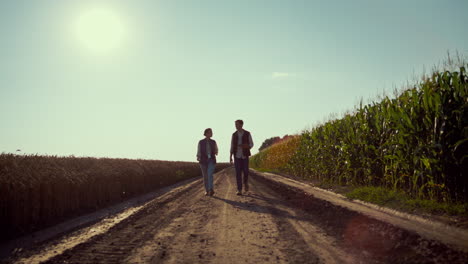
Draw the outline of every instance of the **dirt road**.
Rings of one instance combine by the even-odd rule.
[[[370,219],[342,208],[333,207],[329,203],[308,198],[254,175],[250,178],[250,191],[241,196],[237,196],[234,172],[232,168],[228,168],[215,175],[215,195],[211,197],[204,196],[202,185],[200,180],[166,194],[150,202],[138,211],[101,234],[94,236],[63,252],[58,251],[57,247],[44,248],[16,262],[35,263],[44,260],[48,263],[396,263],[400,262],[423,263],[437,262],[442,263],[463,263],[467,257],[438,243],[424,240],[415,235],[387,224]],[[86,236],[90,231],[78,231],[73,234],[73,238]]]

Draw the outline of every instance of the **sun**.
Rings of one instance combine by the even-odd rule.
[[[75,28],[77,39],[87,48],[92,52],[101,53],[106,53],[114,50],[121,46],[125,35],[125,28],[122,20],[117,13],[109,9],[101,8],[95,8],[87,11],[81,14],[75,21]]]

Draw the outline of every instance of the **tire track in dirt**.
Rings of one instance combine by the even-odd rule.
[[[168,263],[180,261],[180,259],[175,259],[176,254],[172,253],[175,250],[173,246],[179,244],[178,246],[184,250],[180,251],[187,255],[188,253],[186,250],[192,249],[186,245],[200,236],[201,232],[195,233],[197,232],[188,233],[188,239],[186,234],[182,237],[178,237],[177,243],[174,242],[177,235],[187,231],[181,231],[181,229],[187,229],[188,225],[194,228],[195,221],[190,220],[194,213],[204,215],[209,213],[206,207],[195,206],[195,203],[189,206],[179,215],[175,218],[172,219],[170,223],[153,234],[152,238],[145,242],[142,246],[131,253],[132,254],[122,261],[125,263],[148,263],[155,262],[160,263],[163,261]],[[202,198],[209,199],[211,198],[204,196],[204,189],[201,185],[200,181],[200,186],[194,189],[197,190],[193,197],[188,199],[199,202]],[[223,171],[215,175],[214,187],[217,186],[225,171]],[[199,243],[205,243],[201,246],[206,246],[208,243],[206,239],[201,238]],[[186,238],[184,241],[183,237]]]
[[[192,197],[196,190],[195,186],[201,185],[201,179],[185,187],[169,193],[150,202],[143,208],[133,215],[111,228],[108,232],[94,237],[84,243],[78,245],[62,254],[50,259],[43,263],[119,263],[134,249],[150,238],[151,234],[161,227],[167,224],[181,212],[180,208],[184,208],[188,204],[195,202],[187,198]]]
[[[237,189],[234,171],[231,169],[222,189],[224,195],[220,197],[215,197],[216,203],[220,203],[222,207],[220,219],[214,223],[212,228],[214,232],[219,234],[215,249],[217,257],[216,263],[224,259],[229,263],[247,263],[276,262],[280,263],[284,262],[287,258],[278,247],[270,246],[279,240],[277,226],[263,209],[259,201],[253,201],[249,194],[242,196],[235,195]],[[258,186],[251,181],[250,183],[252,192],[259,192]]]
[[[279,203],[270,203],[275,210],[281,210],[293,217],[286,218],[288,222],[301,238],[303,239],[313,252],[316,252],[321,262],[328,263],[359,263],[356,257],[350,255],[340,248],[338,242],[332,237],[328,235],[319,227],[310,223],[308,216],[304,212],[291,209],[290,205],[281,200]],[[270,188],[265,191],[270,193],[271,197],[277,196],[278,194],[273,193]],[[275,218],[279,222],[281,218]]]
[[[17,263],[28,263],[32,264],[44,262],[51,258],[61,254],[65,251],[87,241],[93,237],[104,233],[114,226],[140,210],[150,201],[158,198],[163,199],[168,196],[172,196],[167,192],[177,192],[191,187],[196,179],[189,180],[166,187],[151,193],[146,194],[142,196],[133,198],[120,204],[104,209],[88,215],[82,216],[30,235],[24,238],[16,240],[4,248],[5,252],[10,248],[10,252],[14,247],[17,253],[7,258],[0,261],[0,263],[10,263],[14,261]],[[103,215],[108,215],[104,219]],[[152,196],[157,198],[148,198]],[[27,248],[24,251],[23,247]],[[6,256],[11,253],[6,253]]]

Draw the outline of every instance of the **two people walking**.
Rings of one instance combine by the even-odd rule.
[[[230,153],[230,163],[234,163],[236,173],[237,191],[236,195],[242,195],[242,186],[246,192],[249,190],[248,180],[249,172],[249,158],[251,154],[250,150],[253,146],[253,142],[252,137],[249,131],[243,129],[243,120],[236,120],[235,123],[236,130],[232,135]],[[205,195],[210,195],[211,197],[214,193],[213,177],[216,161],[216,156],[218,153],[218,149],[216,141],[212,140],[213,133],[211,128],[207,128],[204,133],[205,139],[200,140],[198,144],[197,159],[199,161],[202,172],[205,189]]]

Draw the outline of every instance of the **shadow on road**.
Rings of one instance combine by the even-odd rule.
[[[273,202],[278,205],[280,202],[279,200],[277,201],[274,199],[267,198],[260,195],[244,195],[244,197],[249,197],[253,199],[251,201],[243,202],[235,201],[214,196],[212,198],[222,201],[236,208],[253,212],[260,213],[265,213],[270,214],[277,217],[284,218],[289,218],[291,219],[307,221],[307,218],[300,217],[293,215],[286,211],[272,206],[266,206],[257,204],[253,202],[254,199],[261,200],[265,201],[269,203]]]

